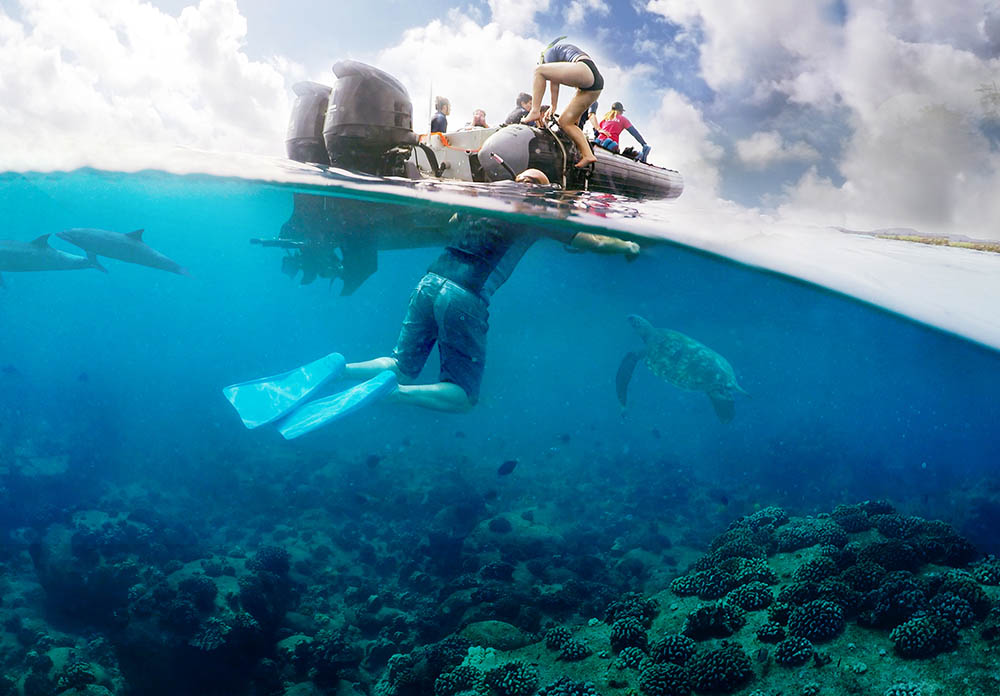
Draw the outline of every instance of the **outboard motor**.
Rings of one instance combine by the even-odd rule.
[[[330,161],[326,148],[323,131],[331,90],[328,86],[313,82],[301,82],[292,86],[296,96],[289,123],[286,139],[286,151],[289,159],[301,162],[329,165]]]
[[[483,143],[478,154],[479,161],[483,168],[488,181],[510,180],[513,176],[508,172],[507,167],[517,174],[529,168],[536,168],[544,172],[552,182],[561,182],[563,177],[565,154],[553,135],[546,131],[519,124],[502,127]],[[491,156],[496,154],[506,166]]]
[[[418,140],[412,129],[412,105],[405,87],[394,77],[369,65],[354,61],[341,61],[332,66],[338,80],[331,96],[323,130],[323,136],[330,163],[335,166],[376,175],[403,174],[403,163]]]

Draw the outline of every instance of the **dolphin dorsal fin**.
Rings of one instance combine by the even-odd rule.
[[[135,241],[143,242],[142,237],[144,230],[145,229],[138,229],[125,234]]]
[[[50,234],[45,234],[38,237],[29,243],[33,246],[41,248],[46,248],[49,246],[48,241]]]

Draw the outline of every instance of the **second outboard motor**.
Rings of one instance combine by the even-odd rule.
[[[510,180],[512,177],[505,167],[492,158],[493,153],[498,155],[516,175],[528,168],[536,168],[545,173],[553,183],[562,181],[565,156],[554,136],[545,131],[524,125],[516,124],[501,128],[484,142],[479,150],[478,157],[488,181]]]
[[[405,87],[394,77],[369,65],[354,61],[340,61],[332,67],[338,79],[331,96],[323,130],[323,135],[330,162],[335,166],[377,175],[388,175],[400,172],[404,160],[409,156],[411,147],[417,143],[417,137],[412,130],[412,105]]]
[[[289,123],[286,139],[286,151],[289,159],[301,162],[330,165],[330,162],[325,143],[323,129],[331,92],[331,87],[313,82],[301,82],[292,86],[296,96]]]

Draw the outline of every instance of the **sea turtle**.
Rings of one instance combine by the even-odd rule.
[[[647,366],[654,374],[684,390],[705,392],[711,401],[717,415],[724,424],[730,422],[734,416],[734,403],[736,393],[748,394],[737,382],[733,368],[725,358],[701,343],[677,331],[655,328],[646,320],[636,315],[630,315],[627,319],[645,343],[644,349],[628,353],[624,358],[617,372],[616,383],[619,401],[625,407],[629,381],[639,360],[644,359]]]

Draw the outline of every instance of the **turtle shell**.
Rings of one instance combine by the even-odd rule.
[[[657,329],[648,337],[645,361],[651,372],[681,389],[720,394],[730,394],[737,385],[733,368],[725,358],[701,343],[679,332],[667,329]]]

